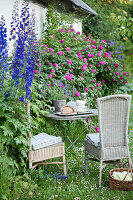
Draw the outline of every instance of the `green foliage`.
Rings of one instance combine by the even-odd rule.
[[[26,196],[26,199],[30,199],[36,193],[37,185],[33,180],[31,180],[30,176],[26,175],[28,174],[26,172],[23,176],[17,175],[16,176],[17,169],[16,165],[15,160],[11,159],[12,158],[7,155],[9,151],[5,151],[5,148],[1,142],[0,145],[0,153],[1,151],[0,160],[0,198],[1,200],[16,199],[25,199]]]
[[[90,34],[94,37],[99,39],[110,40],[108,39],[114,40],[114,41],[119,39],[120,38],[116,29],[118,24],[111,20],[110,15],[111,10],[114,8],[110,3],[109,6],[105,0],[105,2],[97,1],[89,1],[89,2],[86,0],[86,1],[92,9],[93,8],[98,14],[98,15],[92,18],[88,19],[88,17],[83,18],[83,32],[85,32],[85,34]],[[104,3],[104,7],[103,5]]]
[[[24,161],[25,160],[27,160],[27,153],[29,148],[28,129],[29,131],[28,126],[27,115],[23,103],[19,102],[3,101],[4,102],[0,102],[0,139],[2,142],[4,146],[7,151],[8,156],[10,156],[15,162],[17,166],[17,167],[24,166],[25,166]]]

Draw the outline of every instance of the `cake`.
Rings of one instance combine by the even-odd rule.
[[[63,107],[61,111],[62,114],[70,114],[74,113],[74,109],[71,107],[67,105]]]

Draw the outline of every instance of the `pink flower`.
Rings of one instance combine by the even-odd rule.
[[[51,84],[47,84],[49,87],[50,89],[51,85]]]
[[[99,49],[102,50],[103,49],[103,45],[100,45]]]
[[[44,49],[44,52],[47,52],[47,49]]]
[[[61,29],[62,32],[64,32],[64,29]]]
[[[105,81],[106,80],[102,80],[101,85],[103,85]]]
[[[96,83],[96,86],[99,87],[101,85],[98,83]]]
[[[99,127],[95,127],[96,132],[99,132]]]
[[[57,62],[56,64],[55,62],[54,65],[57,69],[58,65]]]
[[[102,53],[103,52],[98,52],[98,57],[101,57]]]
[[[115,72],[115,76],[116,74],[118,77],[119,73],[120,72]]]
[[[89,63],[89,67],[92,67],[91,63],[90,65]]]
[[[71,30],[66,30],[66,32],[71,32]]]
[[[80,96],[80,92],[76,91],[75,94],[76,96]]]
[[[123,75],[126,75],[128,73],[124,72],[123,71]]]
[[[34,73],[37,74],[40,72],[37,70],[35,70]]]
[[[41,63],[38,63],[38,66],[41,66]]]
[[[117,80],[113,79],[111,80],[114,82]]]
[[[81,52],[78,52],[77,55],[80,56],[81,54]]]
[[[125,78],[123,76],[119,78],[122,80]]]
[[[70,47],[68,47],[67,46],[66,51],[70,51]]]
[[[94,54],[91,54],[92,59],[94,56]]]
[[[87,65],[82,65],[82,69],[83,71],[87,69]]]
[[[92,73],[96,72],[94,71],[96,70],[92,69]]]
[[[55,69],[51,69],[51,72],[55,72]]]
[[[92,122],[92,118],[88,118],[88,121],[91,122]]]
[[[62,84],[61,87],[64,87],[64,84]]]
[[[61,66],[64,66],[62,63]]]
[[[79,31],[76,33],[80,35],[80,31]]]
[[[49,48],[49,52],[50,51],[54,52],[54,49],[53,48]]]
[[[126,81],[123,81],[123,84],[126,84]]]
[[[104,40],[101,42],[105,44],[106,42],[106,40]]]
[[[87,58],[85,58],[83,59],[84,63],[87,62]]]
[[[87,41],[89,39],[85,38],[84,37],[84,41]]]
[[[54,38],[56,37],[52,35],[52,36],[49,37]]]
[[[51,64],[50,62],[49,65],[53,66],[52,62]]]
[[[80,78],[81,81],[85,79],[84,78]]]
[[[72,77],[74,75],[71,73],[69,73],[68,76]]]
[[[83,76],[83,74],[80,74],[80,76]]]
[[[86,37],[91,38],[89,35]]]
[[[85,91],[88,92],[88,88],[85,88]]]
[[[64,52],[63,51],[59,51],[58,54],[59,56],[64,54]]]
[[[117,63],[114,64],[116,68],[118,65]]]
[[[72,64],[72,61],[68,60],[67,62],[68,64]]]
[[[73,71],[72,67],[71,69],[70,67],[70,71]]]
[[[64,43],[64,40],[60,40],[60,43]]]
[[[84,52],[86,50],[84,49],[80,50]]]
[[[98,90],[101,90],[101,88],[98,88]]]
[[[46,48],[47,46],[48,45],[43,45],[43,48]]]
[[[64,77],[70,81],[72,81],[72,78],[68,75],[67,75]]]
[[[96,46],[94,45],[91,46],[95,49],[96,49]]]
[[[93,39],[92,42],[94,45],[96,43]]]
[[[96,81],[97,80],[92,80],[92,83],[95,83]]]
[[[86,55],[90,58],[91,56],[91,54]]]
[[[107,63],[104,61],[100,61],[101,66],[102,65],[105,65]]]
[[[51,74],[49,74],[48,77],[52,78],[53,75]]]
[[[97,63],[96,66],[97,67],[100,65]]]
[[[92,91],[95,87],[93,86],[91,87]]]
[[[80,60],[81,59],[82,61],[82,56],[78,56]]]
[[[108,68],[109,71],[111,71],[111,68]]]

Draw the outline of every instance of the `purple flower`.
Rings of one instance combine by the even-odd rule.
[[[125,57],[123,55],[119,55],[119,59],[123,59]]]

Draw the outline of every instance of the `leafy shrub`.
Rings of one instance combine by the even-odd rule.
[[[27,153],[29,148],[28,129],[29,131],[28,124],[27,116],[24,105],[20,102],[21,103],[10,103],[10,101],[6,101],[8,102],[0,102],[0,139],[2,142],[5,148],[7,148],[8,156],[13,157],[11,158],[15,160],[15,163],[18,168],[21,167],[17,164],[20,164],[21,162],[21,166],[26,166],[25,165],[24,158],[27,159]]]
[[[109,53],[110,47],[105,40],[100,41],[75,31],[72,26],[64,28],[61,28],[50,33],[45,35],[46,36],[37,43],[38,47],[36,63],[36,69],[37,71],[36,76],[39,85],[39,76],[43,83],[42,92],[44,92],[46,99],[52,99],[52,87],[54,87],[54,81],[61,81],[63,86],[67,86],[66,93],[67,99],[76,99],[80,97],[80,92],[87,92],[89,97],[91,97],[91,103],[93,103],[95,98],[106,95],[110,94],[115,93],[118,88],[123,85],[127,82],[129,76],[129,72],[123,72],[123,68],[118,60],[113,55]]]

